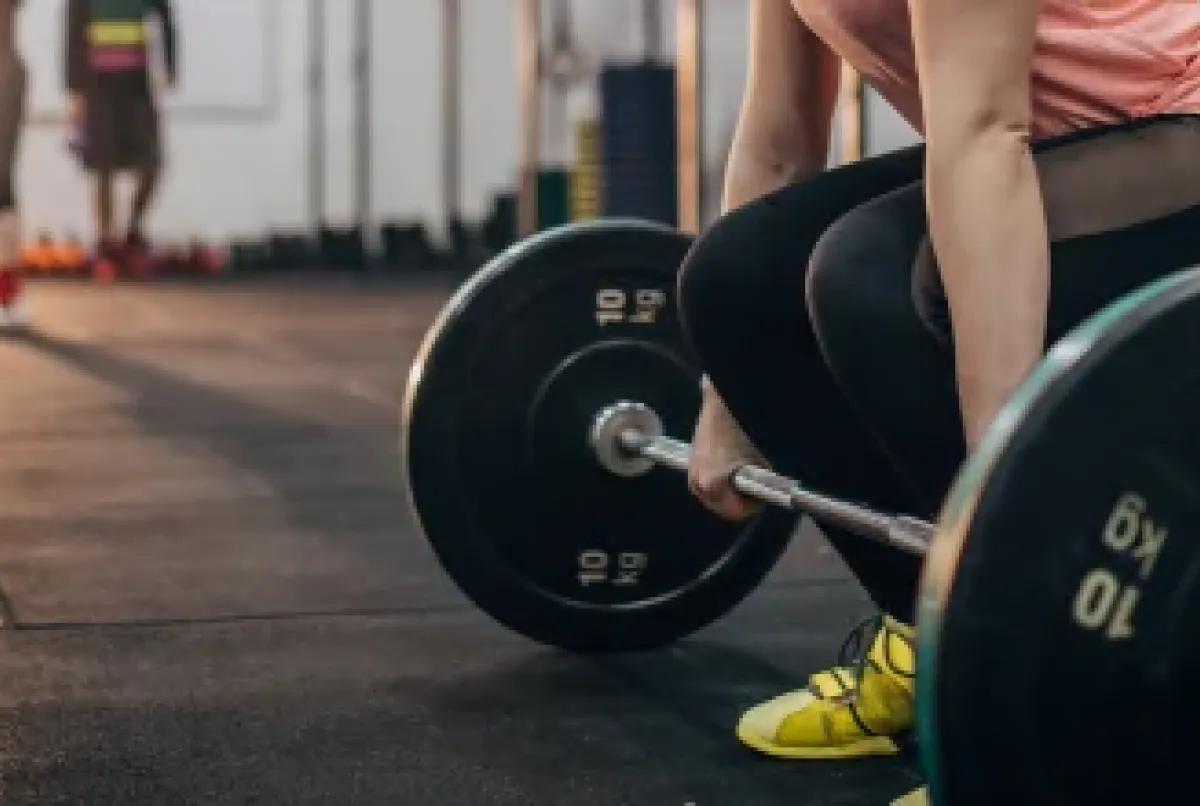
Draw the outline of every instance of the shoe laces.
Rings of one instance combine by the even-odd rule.
[[[857,691],[868,668],[872,668],[879,673],[884,671],[875,660],[871,659],[871,649],[880,633],[883,632],[883,661],[888,667],[887,671],[904,678],[913,678],[913,673],[905,671],[893,656],[892,637],[898,638],[907,643],[909,638],[891,627],[888,619],[881,613],[865,619],[852,629],[844,640],[838,652],[838,665],[852,669],[853,691]]]
[[[880,674],[885,672],[880,663],[871,657],[871,649],[882,631],[883,635],[882,663],[889,667],[886,671],[898,676],[909,678],[914,676],[897,664],[892,654],[892,638],[896,637],[907,643],[909,639],[908,635],[901,633],[890,626],[890,622],[883,614],[867,617],[851,630],[843,642],[838,653],[838,666],[850,670],[851,684],[845,685],[843,693],[836,700],[847,707],[852,717],[865,734],[876,735],[875,731],[857,708],[859,693],[868,668]]]

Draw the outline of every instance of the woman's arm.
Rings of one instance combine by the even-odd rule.
[[[809,30],[796,13],[789,0],[750,0],[748,7],[748,58],[746,79],[737,126],[725,172],[722,207],[729,211],[825,168],[827,162],[831,124],[837,97],[840,62],[833,52]],[[706,376],[701,383],[707,398],[718,399]]]
[[[1030,81],[1039,0],[909,0],[923,97],[924,125],[927,145],[926,196],[930,233],[948,300],[953,326],[958,384],[968,446],[974,447],[1005,401],[1040,358],[1043,351],[1048,294],[1049,248],[1042,198],[1029,145],[1031,112]]]
[[[839,69],[838,59],[803,23],[788,0],[751,0],[749,7],[749,59],[741,109],[725,177],[723,205],[725,209],[735,208],[826,167],[831,124],[837,93]]]
[[[800,20],[789,0],[749,0],[749,51],[747,74],[739,118],[725,176],[723,209],[734,209],[825,168],[833,113],[836,102],[840,67],[838,59]],[[703,404],[694,435],[694,451],[688,479],[692,490],[714,511],[731,520],[743,520],[759,507],[741,496],[733,489],[730,468],[750,457],[765,465],[705,375],[702,380]]]

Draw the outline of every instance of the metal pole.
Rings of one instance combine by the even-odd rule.
[[[373,122],[372,81],[373,0],[358,0],[356,7],[356,17],[354,55],[354,72],[356,89],[355,130],[355,225],[362,234],[369,254],[373,252],[372,216],[372,126]]]
[[[699,232],[702,226],[703,166],[702,108],[703,100],[703,0],[676,0],[676,76],[678,188],[678,225],[680,230],[694,234]]]
[[[643,29],[645,61],[649,63],[655,63],[660,60],[663,41],[663,30],[661,0],[642,0]]]
[[[549,142],[561,146],[569,137],[566,102],[573,75],[559,73],[559,59],[571,59],[573,52],[574,20],[571,4],[574,0],[550,0],[549,19],[542,22],[550,27],[550,41],[543,59],[543,74],[540,86],[547,90],[544,94],[544,118],[539,119],[540,124],[544,119],[544,134]],[[538,159],[539,174],[544,160]]]
[[[541,94],[541,0],[521,0],[518,22],[518,81],[521,109],[521,151],[519,163],[518,212],[518,228],[520,236],[529,236],[536,232],[538,224],[538,176],[540,160]]]
[[[309,0],[308,7],[309,36],[307,62],[309,103],[308,138],[308,222],[315,230],[324,224],[327,191],[325,174],[326,152],[325,123],[326,112],[325,101],[325,0]]]
[[[844,164],[862,159],[864,145],[863,82],[857,71],[844,62],[840,74],[841,141],[841,160]]]
[[[461,165],[463,141],[462,136],[462,102],[461,5],[460,0],[442,0],[443,72],[442,117],[443,148],[442,157],[443,223],[447,226],[461,216]]]

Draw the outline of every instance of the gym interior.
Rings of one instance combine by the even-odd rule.
[[[558,497],[554,515],[519,520],[569,483],[595,484],[599,463],[560,479],[524,467],[521,453],[465,454],[488,415],[457,407],[487,375],[454,374],[452,340],[471,328],[487,283],[529,256],[528,245],[608,222],[634,222],[680,250],[720,214],[722,179],[745,79],[747,17],[742,0],[172,0],[172,36],[151,21],[147,47],[161,62],[165,39],[175,39],[175,66],[154,68],[163,164],[138,261],[104,260],[87,149],[74,130],[63,33],[69,0],[34,0],[20,9],[15,40],[29,74],[15,173],[21,220],[22,322],[0,337],[0,792],[4,804],[378,804],[382,806],[880,806],[900,802],[926,780],[917,742],[886,759],[793,763],[754,754],[738,743],[733,729],[744,709],[806,683],[874,609],[810,520],[782,510],[797,500],[788,480],[749,478],[746,487],[780,504],[753,535],[777,550],[703,605],[688,615],[636,600],[613,628],[600,624],[625,593],[571,596],[517,577],[546,574],[584,582],[637,573],[646,556],[574,550],[582,502],[634,544],[639,524],[619,513],[658,506],[662,528],[697,516],[679,473],[652,477],[660,502],[646,492]],[[847,67],[840,77],[831,166],[917,142],[917,134]],[[609,434],[613,478],[648,472],[631,454],[636,436],[691,437],[685,419],[633,416]],[[525,543],[515,559],[484,546],[488,517],[462,518],[484,489]],[[674,442],[639,444],[659,464],[687,467]],[[613,315],[635,317],[668,299],[643,292]],[[539,390],[529,414],[555,395],[562,363]],[[672,583],[681,590],[709,571],[694,568]],[[116,208],[135,191],[118,182]]]

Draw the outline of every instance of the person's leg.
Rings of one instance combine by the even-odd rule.
[[[154,273],[156,266],[144,229],[145,221],[154,199],[160,173],[161,155],[159,145],[158,116],[149,85],[125,87],[119,101],[122,110],[118,152],[121,164],[132,172],[135,184],[125,235],[121,242],[121,251],[124,267],[137,277],[148,277]]]
[[[119,254],[115,215],[115,179],[121,167],[119,149],[120,111],[116,106],[117,89],[109,82],[98,82],[85,94],[83,117],[83,149],[81,156],[83,167],[92,175],[92,199],[95,272],[106,277],[115,276],[119,261]]]
[[[13,325],[23,322],[23,280],[20,263],[22,230],[18,211],[15,184],[16,161],[21,132],[24,122],[24,110],[27,82],[24,66],[17,61],[0,66],[0,325]]]
[[[940,505],[966,452],[958,410],[950,322],[937,271],[925,234],[924,206],[919,185],[863,206],[831,228],[819,246],[810,277],[809,308],[828,363],[845,394],[870,424],[931,517]],[[1099,129],[1037,146],[1035,154],[1051,240],[1051,281],[1046,343],[1051,344],[1095,311],[1147,282],[1200,260],[1200,118],[1159,118],[1128,126]]]
[[[854,412],[865,422],[905,481],[894,486],[907,493],[910,513],[934,515],[965,451],[958,405],[948,319],[926,246],[923,188],[915,182],[860,205],[829,227],[812,250],[806,293],[810,317],[827,366]],[[1049,339],[1054,339],[1099,307],[1156,276],[1200,261],[1200,172],[1200,122],[1163,120],[1128,129],[1089,132],[1069,142],[1039,144],[1037,157],[1053,245]],[[746,744],[776,755],[804,758],[859,755],[887,748],[869,737],[894,733],[912,720],[912,658],[910,631],[892,622],[877,634],[848,696],[830,698],[799,691],[748,711],[738,729]],[[877,573],[891,596],[912,603],[920,565],[894,556],[881,558]],[[894,498],[843,483],[829,490],[836,495],[859,497],[877,507],[894,508]],[[794,416],[789,426],[798,432],[822,425]],[[792,344],[771,350],[773,360],[792,359]],[[771,387],[785,383],[775,371]]]
[[[853,408],[869,425],[915,495],[918,514],[933,517],[965,453],[949,317],[926,238],[923,188],[917,182],[860,206],[831,226],[814,249],[808,276],[807,300],[811,320],[829,369]],[[1037,145],[1036,157],[1051,239],[1051,278],[1047,341],[1049,345],[1098,309],[1152,280],[1200,261],[1200,120],[1159,120],[1128,127],[1095,130],[1070,140]],[[891,624],[877,635],[851,696],[841,701],[786,696],[748,712],[739,731],[751,746],[791,757],[827,757],[833,735],[855,747],[858,736],[892,732],[912,719],[913,657],[910,632]],[[894,587],[914,596],[920,571],[911,564],[893,563]]]
[[[140,166],[134,173],[135,182],[128,227],[128,236],[131,241],[141,241],[145,231],[144,224],[147,215],[151,207],[158,184],[161,172],[159,164]]]
[[[162,158],[159,114],[153,99],[148,90],[144,96],[130,98],[129,121],[129,160],[135,166],[134,175],[135,185],[128,226],[128,240],[134,244],[144,244],[145,221],[155,199],[162,171]]]
[[[116,230],[115,213],[115,173],[107,168],[98,168],[94,171],[93,188],[93,210],[95,235],[97,242],[102,245],[114,243]]]
[[[842,166],[781,190],[725,215],[698,240],[680,272],[679,303],[686,332],[706,374],[750,439],[779,472],[799,478],[812,487],[898,510],[911,509],[915,502],[867,429],[851,411],[828,371],[803,308],[806,267],[813,247],[830,224],[858,205],[919,178],[923,167],[922,150],[911,148]],[[880,608],[902,619],[910,618],[912,603],[909,589],[894,589],[896,552],[822,524],[824,533]]]
[[[705,371],[732,414],[765,457],[780,472],[797,477],[810,486],[900,512],[912,512],[919,505],[866,426],[851,409],[826,366],[804,308],[805,279],[812,249],[829,226],[850,210],[920,178],[923,167],[923,150],[912,148],[843,166],[769,195],[723,217],[694,246],[680,274],[679,299],[684,327]],[[749,747],[781,757],[833,758],[896,753],[898,748],[890,736],[843,728],[844,717],[831,733],[827,707],[846,717],[859,674],[847,664],[887,663],[895,658],[912,665],[905,627],[890,618],[857,629],[845,648],[862,657],[839,659],[843,665],[813,675],[808,688],[750,709],[738,725],[737,734]],[[879,608],[900,620],[910,620],[913,601],[910,580],[919,570],[919,561],[823,523],[823,531]],[[893,699],[899,702],[892,729],[875,733],[894,734],[908,728],[912,717],[904,682],[870,699],[876,711],[887,711]],[[866,648],[878,645],[878,658],[867,658]]]
[[[108,167],[103,167],[92,157],[93,191],[94,244],[91,269],[93,278],[98,281],[107,283],[115,281],[122,270],[123,258],[120,242],[116,236],[115,207],[115,172]]]
[[[820,195],[808,200],[797,189],[787,205],[775,204],[726,247],[733,263],[725,272],[735,280],[684,306],[684,319],[691,335],[693,309],[712,306],[711,345],[697,347],[703,364],[735,416],[771,462],[784,473],[835,496],[864,502],[881,510],[925,516],[937,505],[904,479],[865,418],[843,392],[826,362],[815,320],[806,315],[803,301],[824,285],[825,266],[838,264],[842,256],[830,249],[831,235],[847,229],[844,222],[875,218],[873,211],[886,204],[885,228],[858,229],[854,244],[869,250],[871,239],[892,235],[908,242],[910,259],[924,236],[923,201],[919,184],[923,155],[916,151],[914,168],[855,204],[805,230],[806,217],[819,210]],[[785,759],[831,759],[894,754],[900,750],[895,737],[911,729],[914,713],[912,697],[915,666],[910,626],[922,560],[836,529],[822,526],[848,566],[887,617],[871,621],[848,640],[839,666],[811,677],[807,688],[787,693],[747,710],[736,727],[739,739],[754,750]],[[857,273],[851,282],[869,284],[857,292],[864,298],[912,307],[908,273],[880,271],[867,279]],[[867,354],[881,355],[890,347],[875,340],[904,335],[876,330],[855,335],[857,346]],[[928,343],[934,339],[915,315],[906,335]],[[898,395],[911,393],[911,379],[892,377]],[[953,385],[947,418],[957,422]],[[715,371],[726,372],[728,393],[719,384]],[[737,307],[720,322],[715,318],[732,303]]]

